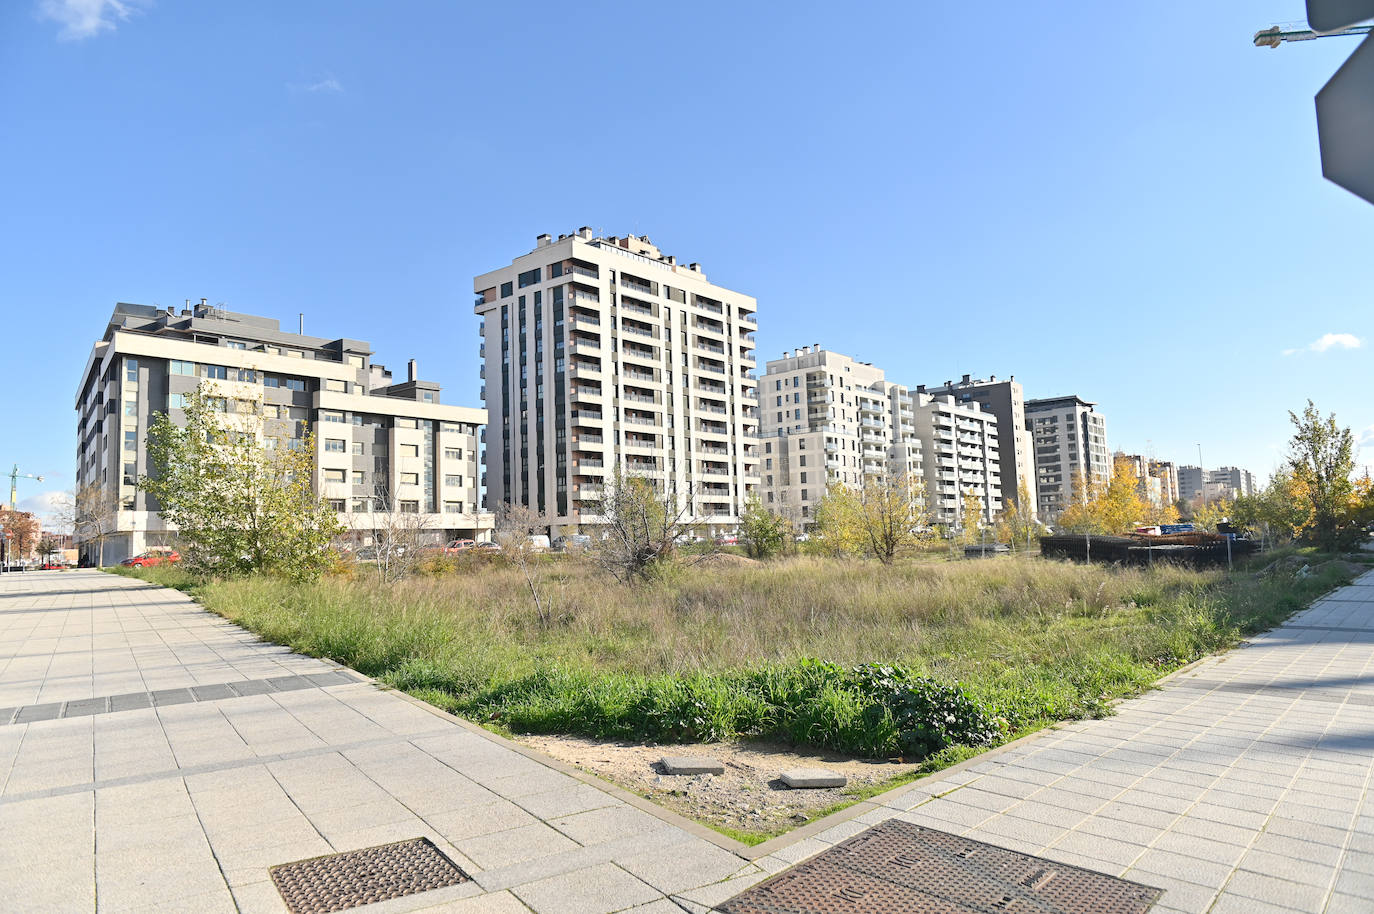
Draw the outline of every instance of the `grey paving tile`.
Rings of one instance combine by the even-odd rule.
[[[612,864],[606,863],[515,887],[512,892],[536,914],[607,914],[663,898],[663,894],[624,870]]]

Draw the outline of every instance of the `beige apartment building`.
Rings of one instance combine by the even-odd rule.
[[[585,227],[570,235],[539,235],[534,250],[474,279],[475,309],[481,320],[484,389],[489,427],[486,453],[488,504],[525,504],[544,512],[555,535],[595,527],[606,482],[616,469],[653,480],[660,490],[673,492],[693,520],[712,532],[734,531],[746,501],[759,484],[759,423],[754,346],[757,306],[754,298],[709,282],[698,263],[682,264],[653,245],[647,236],[599,237]]]
[[[924,500],[931,510],[933,524],[962,524],[963,492],[974,492],[982,506],[982,522],[990,521],[1002,507],[996,417],[975,405],[959,404],[950,396],[936,397],[887,381],[883,369],[814,345],[768,362],[761,384],[760,403],[763,431],[763,500],[765,507],[803,529],[810,524],[830,482],[838,482],[858,488],[868,480],[910,479],[923,481]]]
[[[207,306],[203,298],[198,306],[175,309],[119,302],[88,358],[76,398],[78,417],[77,488],[103,492],[110,515],[103,557],[107,564],[176,538],[136,480],[149,473],[146,434],[157,412],[182,419],[186,396],[203,384],[211,384],[228,421],[261,436],[264,446],[301,447],[313,435],[316,463],[314,490],[331,503],[355,545],[370,545],[373,531],[403,518],[406,527],[428,540],[489,536],[493,518],[482,510],[480,449],[484,410],[441,404],[439,385],[417,379],[413,361],[406,381],[396,382],[363,340],[320,338],[282,331],[277,320]],[[95,560],[94,545],[77,541],[84,561]]]

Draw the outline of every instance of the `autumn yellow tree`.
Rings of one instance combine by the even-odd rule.
[[[1039,526],[1035,518],[1035,508],[1034,501],[1024,480],[1018,480],[1016,502],[1004,502],[1005,506],[1003,511],[999,513],[995,527],[998,542],[1009,543],[1014,550],[1019,546],[1029,548],[1029,542]]]
[[[856,489],[833,482],[816,511],[816,521],[821,541],[828,550],[837,554],[870,554],[889,565],[900,555],[913,549],[926,534],[928,523],[923,484],[904,475],[885,479],[868,478],[862,487]]]
[[[1168,517],[1177,515],[1169,510],[1172,506],[1160,507],[1154,505],[1142,495],[1140,481],[1133,462],[1125,457],[1114,460],[1113,474],[1110,480],[1085,482],[1080,473],[1075,476],[1072,489],[1071,504],[1060,514],[1059,525],[1062,529],[1076,533],[1121,534],[1131,532],[1140,524],[1169,522]]]

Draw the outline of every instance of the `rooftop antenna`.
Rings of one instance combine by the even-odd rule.
[[[299,327],[298,331],[299,335],[303,335],[303,312],[298,312],[299,323]]]

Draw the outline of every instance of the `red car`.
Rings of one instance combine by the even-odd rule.
[[[139,555],[124,560],[119,564],[130,567],[148,567],[160,565],[166,563],[175,563],[180,561],[180,556],[177,551],[167,548],[152,548]]]
[[[475,542],[471,539],[457,539],[448,543],[442,550],[444,555],[453,555],[470,549],[475,546]]]

